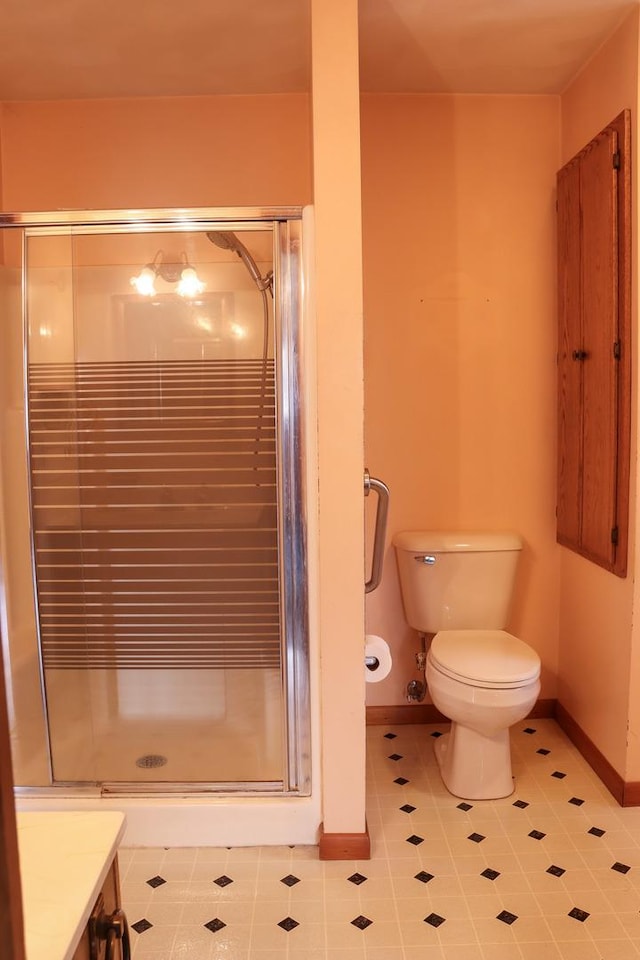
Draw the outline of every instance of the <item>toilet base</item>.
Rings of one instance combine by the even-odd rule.
[[[435,740],[434,749],[442,779],[449,792],[459,798],[472,800],[497,799],[509,796],[514,792],[515,785],[512,775],[509,728],[490,735],[486,735],[452,721],[450,732]]]

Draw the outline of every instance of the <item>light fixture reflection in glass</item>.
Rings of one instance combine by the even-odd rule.
[[[169,283],[177,283],[176,292],[185,299],[191,299],[201,293],[205,287],[205,283],[200,280],[195,270],[189,263],[185,253],[181,253],[179,262],[165,262],[163,250],[158,250],[151,262],[145,265],[138,275],[131,278],[130,282],[138,294],[142,296],[154,296],[156,292],[156,279],[160,278]]]
[[[204,290],[205,284],[199,279],[195,270],[191,267],[187,266],[182,270],[180,279],[177,286],[177,293],[186,298],[192,298],[198,295]]]
[[[231,323],[230,326],[231,333],[234,337],[238,339],[242,339],[246,338],[247,334],[245,327],[244,327],[239,324],[235,323]]]
[[[130,282],[138,294],[144,296],[152,296],[156,294],[155,281],[156,273],[150,266],[146,266],[142,270],[139,275],[131,278]]]

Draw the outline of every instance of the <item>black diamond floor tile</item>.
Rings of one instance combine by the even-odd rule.
[[[394,733],[390,732],[388,733],[387,733],[383,736],[387,739],[394,739],[398,736]]]
[[[521,809],[524,809],[529,806],[529,803],[525,801],[521,800],[516,800],[512,805]]]
[[[549,755],[551,751],[545,748],[541,748],[536,751],[536,753],[545,756]]]
[[[424,838],[416,835],[411,835],[410,837],[406,838],[408,843],[410,843],[416,846],[424,842]]]
[[[278,924],[281,928],[288,932],[296,928],[299,924],[296,920],[290,917],[286,917],[281,921]]]
[[[457,809],[459,809],[465,812],[470,811],[473,807],[474,806],[465,802],[463,802],[457,805]]]
[[[580,921],[583,922],[590,916],[589,912],[580,909],[575,907],[569,912],[568,916]]]
[[[388,758],[394,761],[398,761],[403,758],[403,756],[395,753],[391,755],[390,754]]]
[[[350,882],[356,885],[359,885],[363,883],[367,880],[367,877],[359,873],[355,873],[346,879]]]
[[[223,921],[218,918],[215,918],[204,924],[205,927],[213,933],[217,932],[225,927],[226,925]]]
[[[369,926],[374,922],[368,918],[364,916],[360,915],[352,920],[351,924],[357,927],[362,930],[366,929]]]
[[[289,887],[293,886],[300,882],[300,879],[290,874],[283,878],[282,877],[280,882],[284,884]]]
[[[552,865],[547,868],[546,872],[555,876],[560,877],[566,872],[565,869],[560,867],[556,865]]]
[[[424,918],[424,922],[436,928],[445,922],[445,918],[434,913],[430,913],[427,917]]]
[[[435,731],[430,734],[432,738],[438,738],[444,735],[439,731]]]
[[[631,869],[630,866],[619,862],[617,862],[612,865],[611,869],[620,873],[625,874]]]
[[[405,804],[399,808],[402,812],[409,813],[413,813],[416,809],[417,808],[409,804]]]
[[[413,877],[423,883],[427,883],[433,879],[435,879],[433,875],[425,871],[421,871]]]
[[[576,797],[571,797],[568,802],[573,805],[578,806],[579,806],[583,805],[585,801],[583,799]]]
[[[166,883],[166,880],[160,876],[155,876],[145,882],[154,889]]]
[[[524,728],[523,732],[527,734],[533,734],[536,732],[535,728],[534,728],[526,727],[528,728]]]
[[[550,775],[553,777],[557,779],[562,779],[566,777],[566,773],[559,771],[555,771]]]
[[[529,832],[528,836],[536,840],[542,840],[546,835],[545,833],[537,830],[533,830]]]
[[[394,780],[394,784],[395,783],[399,785],[405,785],[410,782],[409,780],[403,777],[399,777]]]
[[[480,875],[492,881],[494,881],[499,875],[500,877],[500,872],[495,870],[491,868],[486,868]]]
[[[223,875],[213,880],[213,882],[220,887],[223,888],[234,882],[231,878],[225,875]]]
[[[496,919],[509,925],[513,924],[518,918],[517,916],[508,911],[504,910],[499,914],[497,915]]]
[[[139,934],[143,933],[151,928],[152,928],[153,924],[145,918],[131,924],[131,928]]]
[[[600,828],[598,828],[594,826],[587,831],[588,833],[597,837],[602,837],[605,833],[606,831]]]
[[[487,838],[483,835],[475,832],[471,834],[466,838],[476,843],[482,842],[482,841]]]

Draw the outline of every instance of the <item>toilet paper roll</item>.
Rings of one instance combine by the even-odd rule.
[[[382,637],[374,635],[367,635],[365,639],[365,657],[375,657],[378,661],[378,666],[372,669],[365,664],[364,668],[365,674],[365,681],[368,683],[375,683],[384,679],[390,672],[392,665],[392,659],[390,649],[387,643]]]

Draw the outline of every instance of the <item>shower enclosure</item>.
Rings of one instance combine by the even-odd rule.
[[[13,740],[14,777],[18,787],[98,796],[157,793],[307,796],[310,792],[309,660],[301,364],[301,210],[198,210],[0,216],[3,336],[1,468],[3,625]]]

